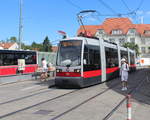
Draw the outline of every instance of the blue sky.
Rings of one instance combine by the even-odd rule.
[[[124,5],[122,1],[122,0],[102,0],[114,10],[113,11],[107,8],[100,2],[101,0],[23,0],[23,42],[26,44],[30,44],[34,41],[38,43],[41,43],[46,36],[49,36],[49,39],[53,42],[53,44],[57,43],[58,39],[60,38],[60,36],[57,32],[58,30],[62,30],[66,32],[69,36],[75,36],[76,32],[79,27],[76,16],[77,13],[82,10],[91,9],[99,11],[102,14],[106,14],[125,13],[129,12],[128,7],[131,11],[135,9],[139,6],[141,0],[124,0],[127,4],[128,8]],[[18,37],[19,12],[19,0],[0,0],[0,13],[1,17],[0,22],[0,40],[4,40],[12,36],[14,36]],[[149,8],[150,1],[148,0],[144,0],[144,1],[140,8],[137,12],[137,17],[131,16],[124,16],[127,17],[131,17],[134,23],[140,23],[140,19],[139,19],[142,15],[144,18],[144,23],[149,24],[150,24],[150,6]],[[100,24],[105,20],[103,19],[107,18],[111,16],[97,16],[95,13],[94,15],[90,15],[86,18],[84,19],[84,23],[92,25],[96,24]]]

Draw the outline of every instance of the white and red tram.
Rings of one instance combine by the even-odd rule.
[[[135,61],[135,53],[134,51],[127,48],[120,47],[119,45],[107,42],[102,39],[98,39],[82,37],[75,37],[73,38],[69,38],[61,40],[59,44],[59,48],[56,61],[56,77],[55,82],[56,86],[63,87],[78,87],[80,88],[100,83],[114,78],[119,76],[119,69],[121,65],[120,61],[123,57],[127,59],[127,60],[129,64],[131,72],[132,71],[136,70]]]

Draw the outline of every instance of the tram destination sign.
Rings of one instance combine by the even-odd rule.
[[[81,45],[81,41],[62,41],[61,44],[61,46],[66,47],[76,46],[80,46]]]

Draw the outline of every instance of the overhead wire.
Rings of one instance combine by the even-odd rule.
[[[128,7],[128,6],[124,0],[121,0],[122,2],[129,12],[132,10]]]
[[[82,10],[82,8],[76,4],[75,4],[70,0],[65,0],[67,3],[80,10]]]
[[[131,18],[130,15],[133,16],[131,15],[137,16],[136,13],[141,7],[144,1],[145,0],[141,0],[141,1],[136,9],[135,9],[131,11],[131,10],[128,6],[124,0],[121,0],[122,2],[125,6],[129,12],[125,13],[117,13],[115,10],[102,0],[98,0],[99,2],[103,4],[106,8],[110,10],[113,14],[102,14],[98,11],[95,12],[97,12],[97,16],[115,16],[120,17],[127,16]],[[75,4],[70,0],[65,0],[67,3],[80,10],[83,10],[81,7]],[[97,20],[101,21],[100,20],[100,19],[97,18]],[[82,25],[79,23],[78,21],[79,25]],[[123,24],[127,25],[124,23],[123,23]]]
[[[102,0],[97,0],[101,3],[112,12],[115,14],[118,14],[116,11],[107,4]]]

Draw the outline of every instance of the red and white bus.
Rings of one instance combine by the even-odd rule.
[[[20,72],[23,74],[27,74],[35,72],[35,71],[37,68],[38,67],[37,62],[37,55],[36,51],[29,51],[19,50],[21,51],[17,50],[0,50],[0,76],[4,76],[15,75],[19,73],[18,68],[18,59],[24,59],[25,61],[25,69],[22,71]]]

